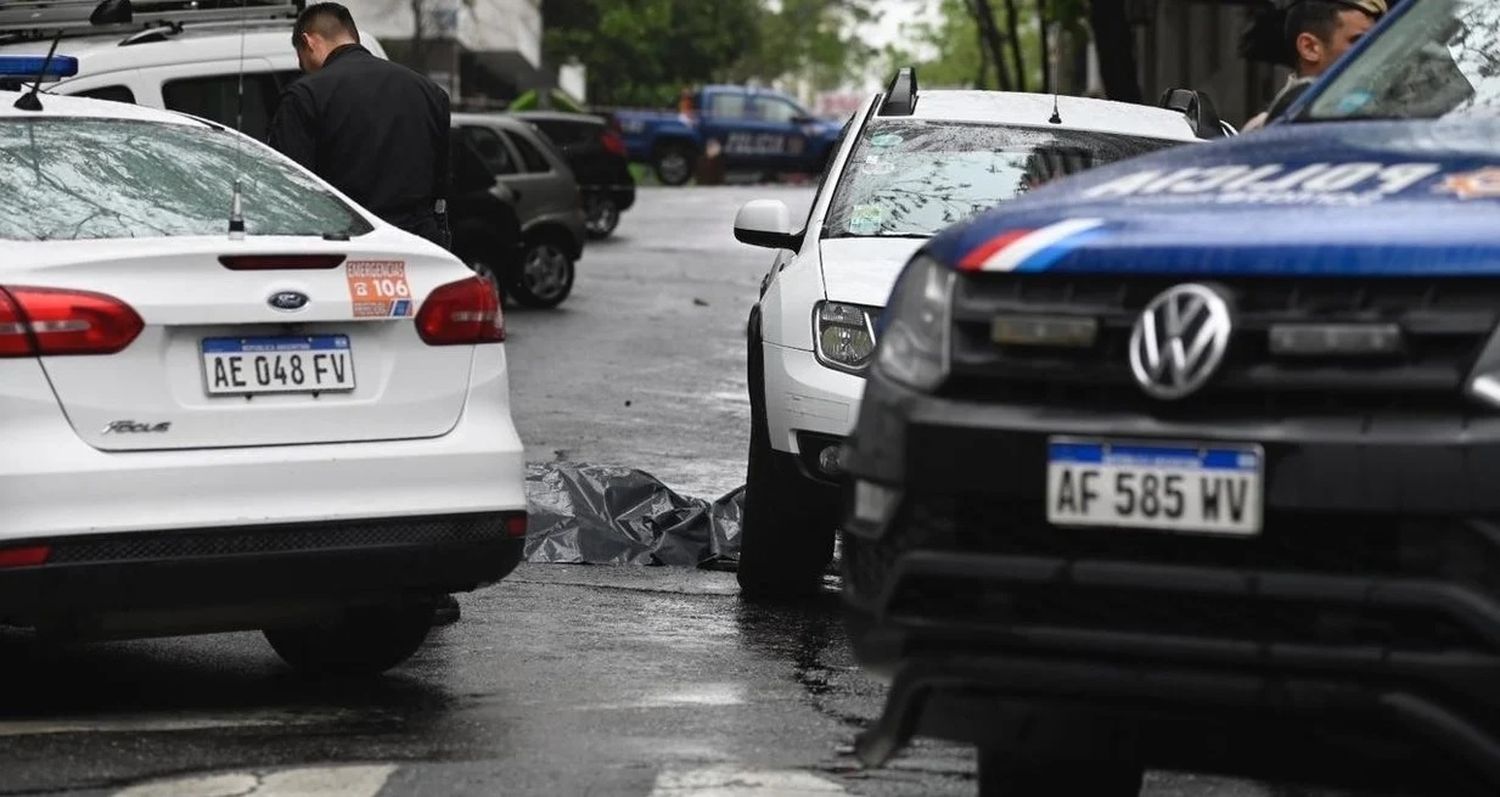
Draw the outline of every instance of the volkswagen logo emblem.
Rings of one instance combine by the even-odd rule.
[[[268,298],[268,303],[272,308],[283,311],[294,311],[303,308],[309,301],[309,296],[296,291],[281,291],[273,294]]]
[[[1148,395],[1165,400],[1181,399],[1201,389],[1218,370],[1226,353],[1232,326],[1230,310],[1224,298],[1212,288],[1197,284],[1186,284],[1173,287],[1154,298],[1142,312],[1134,326],[1130,342],[1130,363],[1135,379]]]

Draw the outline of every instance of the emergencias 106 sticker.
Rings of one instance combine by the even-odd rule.
[[[404,261],[349,261],[346,265],[346,275],[354,318],[393,317],[405,317],[413,315],[411,292],[406,276]]]

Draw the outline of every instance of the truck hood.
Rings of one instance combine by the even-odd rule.
[[[922,239],[888,237],[884,238],[845,238],[825,239],[820,241],[820,257],[827,300],[883,308],[906,261],[927,241]]]
[[[1277,125],[1265,131],[1216,143],[1175,149],[1099,169],[1057,183],[944,232],[926,248],[938,261],[962,270],[1233,275],[1429,275],[1500,274],[1500,144],[1500,123],[1465,120],[1450,122],[1373,122]]]

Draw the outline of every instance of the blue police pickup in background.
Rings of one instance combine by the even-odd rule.
[[[738,86],[706,86],[687,98],[673,111],[617,111],[613,117],[623,133],[631,160],[652,165],[662,184],[683,185],[691,179],[697,159],[705,153],[722,156],[724,169],[779,173],[820,172],[841,129],[841,124],[816,118],[785,94]]]
[[[1052,184],[932,239],[906,266],[878,326],[879,344],[844,463],[852,486],[841,551],[853,644],[862,663],[893,678],[886,714],[856,745],[866,763],[883,762],[913,734],[951,737],[978,745],[981,794],[1136,796],[1146,769],[1195,770],[1416,794],[1500,795],[1500,119],[1500,75],[1492,64],[1500,38],[1500,4],[1490,0],[1410,0],[1267,131],[1126,161]]]

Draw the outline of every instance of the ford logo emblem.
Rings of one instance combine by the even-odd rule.
[[[275,309],[285,311],[294,311],[303,308],[309,301],[309,297],[302,293],[294,291],[281,291],[271,295],[267,303]]]

